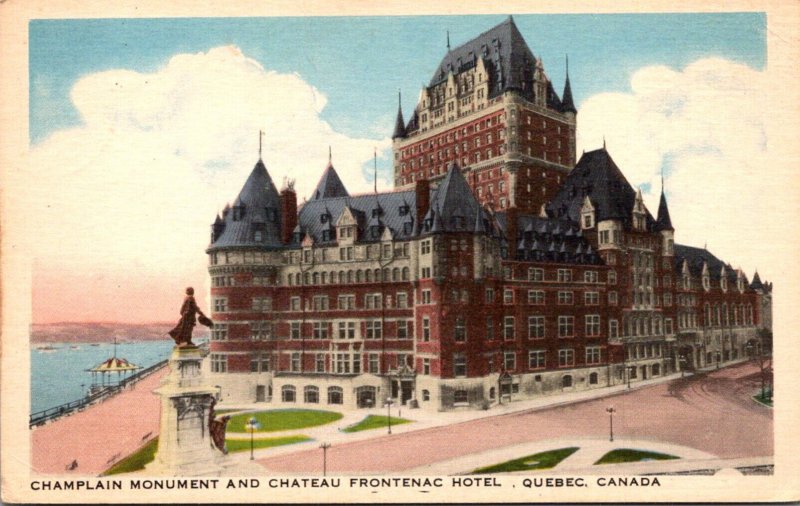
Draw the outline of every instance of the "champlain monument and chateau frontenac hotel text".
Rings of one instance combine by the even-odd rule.
[[[278,191],[260,158],[236,199],[214,221],[208,250],[213,327],[207,366],[224,402],[265,402],[283,406],[337,406],[350,409],[382,405],[388,397],[406,407],[435,410],[486,409],[497,403],[643,380],[675,372],[738,362],[759,351],[771,329],[771,284],[748,276],[705,249],[676,243],[663,185],[657,213],[652,215],[604,146],[576,157],[576,111],[568,74],[560,95],[511,18],[445,54],[407,121],[399,108],[393,134],[394,190],[351,196],[330,161],[312,195],[300,206],[291,182]]]

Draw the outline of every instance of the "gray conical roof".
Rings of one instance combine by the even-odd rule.
[[[345,197],[349,196],[347,191],[331,162],[329,162],[316,188],[312,194],[311,200],[316,200],[328,198]]]
[[[232,209],[227,206],[221,219],[224,228],[220,234],[210,246],[209,251],[222,248],[251,247],[269,248],[282,246],[280,233],[281,227],[280,200],[278,192],[262,160],[259,159],[246,181],[235,201],[235,205]]]

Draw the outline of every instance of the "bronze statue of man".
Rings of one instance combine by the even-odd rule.
[[[199,322],[207,327],[211,327],[213,323],[198,307],[194,298],[194,291],[192,287],[186,288],[186,296],[180,310],[181,317],[176,327],[169,331],[169,335],[173,338],[178,347],[195,346],[192,342],[192,333],[198,319],[195,315],[199,315]]]

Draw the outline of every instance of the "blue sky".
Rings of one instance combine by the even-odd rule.
[[[402,89],[405,115],[414,107],[421,85],[428,80],[446,49],[446,33],[449,29],[453,47],[501,22],[506,15],[405,17],[226,18],[35,20],[30,25],[30,139],[35,144],[54,131],[81,122],[69,98],[69,90],[80,76],[117,67],[146,72],[158,70],[174,54],[202,52],[217,46],[233,44],[271,70],[296,73],[327,96],[329,102],[322,115],[337,131],[354,136],[380,138],[390,134],[396,109],[396,91]],[[595,93],[628,90],[631,73],[644,66],[658,64],[679,68],[701,57],[718,56],[762,70],[766,64],[765,13],[729,13],[719,14],[551,15],[515,15],[516,23],[534,53],[543,59],[546,70],[560,92],[564,84],[564,55],[569,54],[571,79],[577,104]]]

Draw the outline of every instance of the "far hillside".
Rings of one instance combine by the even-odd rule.
[[[134,324],[113,322],[59,322],[61,323],[35,324],[31,326],[30,343],[82,342],[80,343],[112,342],[115,336],[118,342],[133,341],[162,340],[169,340],[168,331],[174,327],[175,322]],[[208,334],[208,329],[199,325],[195,329],[194,335],[196,340],[206,338]]]

